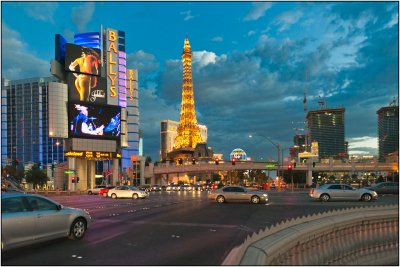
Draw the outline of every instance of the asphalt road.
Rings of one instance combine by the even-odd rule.
[[[285,220],[319,212],[350,207],[389,204],[398,204],[398,195],[384,195],[374,202],[367,203],[354,201],[321,203],[310,199],[306,192],[284,192],[268,191],[270,198],[270,202],[266,204],[230,203],[219,204],[207,199],[207,192],[151,192],[149,199],[117,199],[105,198],[97,195],[55,196],[51,198],[66,206],[87,209],[92,217],[92,223],[85,236],[82,240],[60,239],[7,252],[2,254],[2,265],[104,265],[108,266],[117,265],[220,265],[233,247],[242,243],[246,236],[259,230]]]

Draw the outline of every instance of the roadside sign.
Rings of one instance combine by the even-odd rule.
[[[75,170],[67,170],[63,172],[66,174],[74,174],[75,172]]]

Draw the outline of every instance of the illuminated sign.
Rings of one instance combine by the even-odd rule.
[[[116,30],[108,29],[106,31],[107,45],[106,50],[107,48],[107,74],[109,94],[108,95],[108,104],[118,105],[117,92],[118,92],[117,73],[117,63],[118,57],[117,40],[118,38]]]
[[[67,170],[63,172],[66,174],[74,174],[75,172],[75,170]]]
[[[274,168],[277,166],[274,164],[266,164],[265,167],[268,168]]]
[[[66,157],[76,157],[90,159],[101,159],[108,158],[106,159],[116,158],[120,159],[121,158],[121,154],[119,153],[109,152],[89,151],[68,151],[70,152],[65,152],[64,155]]]
[[[74,74],[76,73],[69,73],[68,77],[69,97],[69,101],[83,101],[100,104],[107,104],[107,100],[106,96],[107,90],[107,85],[106,78],[102,77],[94,76],[90,75],[80,74],[78,79]],[[88,90],[80,91],[81,87],[80,80],[87,80],[90,85]]]
[[[65,55],[65,70],[77,73],[81,73],[95,75],[101,75],[101,64],[100,49],[86,47],[67,43],[65,46],[66,50]]]
[[[107,28],[105,33],[106,47],[106,54],[107,76],[108,92],[107,103],[111,105],[118,105],[122,107],[126,107],[126,93],[127,81],[126,64],[125,41],[125,32],[111,29]]]
[[[135,89],[134,85],[134,81],[138,81],[137,80],[136,76],[137,72],[131,69],[129,69],[128,72],[128,78],[129,84],[128,82],[129,96],[129,100],[132,101],[134,100],[134,89]]]
[[[69,138],[83,138],[106,139],[112,139],[117,140],[120,138],[121,126],[121,107],[108,105],[98,105],[79,102],[69,102],[68,105],[69,134]]]

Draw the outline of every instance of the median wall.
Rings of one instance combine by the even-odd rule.
[[[388,205],[386,206],[373,206],[338,210],[306,216],[281,223],[251,235],[239,246],[234,248],[221,265],[395,265],[399,265],[398,229],[399,209],[398,205]]]

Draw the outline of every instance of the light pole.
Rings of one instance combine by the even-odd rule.
[[[257,133],[257,136],[261,137],[267,140],[277,148],[277,165],[278,163],[277,175],[279,178],[280,172],[280,144],[278,143],[273,142],[270,138],[266,137],[267,136],[259,135]],[[254,136],[252,135],[247,136],[250,138],[251,138]]]

